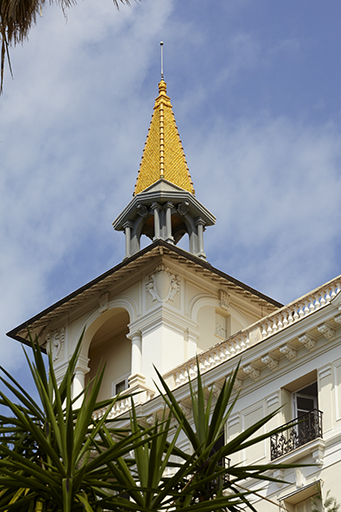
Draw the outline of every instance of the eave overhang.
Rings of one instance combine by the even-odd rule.
[[[200,217],[204,221],[206,226],[211,226],[215,224],[216,218],[203,204],[199,202],[193,194],[170,182],[162,178],[134,197],[116,219],[112,223],[114,230],[123,231],[126,222],[134,220],[138,212],[139,205],[144,206],[150,206],[154,203],[163,203],[170,202],[175,205],[186,202],[188,203],[188,207],[192,217]]]
[[[82,304],[88,299],[101,294],[109,286],[122,279],[130,273],[144,267],[148,260],[164,255],[168,255],[179,263],[193,269],[204,276],[212,278],[226,288],[230,289],[253,301],[274,311],[283,305],[212,266],[207,262],[174,245],[158,240],[124,261],[91,281],[31,318],[7,333],[7,336],[29,346],[29,342],[26,338],[28,327],[32,333],[43,331],[50,322],[55,321],[74,308]]]

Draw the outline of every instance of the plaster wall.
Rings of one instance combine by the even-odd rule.
[[[164,374],[184,361],[184,356],[186,348],[184,337],[184,333],[164,324],[157,327],[157,328],[143,335],[142,344],[142,372],[146,377],[146,382],[149,387],[154,388],[153,379],[157,378],[153,366],[154,364],[160,373]]]
[[[281,411],[258,433],[261,434],[285,423],[293,418],[293,393],[300,381],[311,380],[312,376],[316,376],[318,388],[318,408],[323,411],[323,444],[325,448],[322,454],[323,465],[316,465],[298,470],[285,470],[283,474],[277,475],[288,481],[289,485],[282,485],[275,484],[267,485],[265,495],[278,503],[278,499],[282,496],[298,492],[314,481],[324,481],[325,495],[329,488],[332,494],[341,504],[341,489],[339,485],[339,477],[341,470],[341,361],[339,345],[335,345],[328,351],[328,347],[314,358],[306,350],[306,357],[300,360],[300,364],[292,365],[288,364],[287,371],[277,376],[275,372],[271,380],[261,386],[257,383],[245,385],[236,406],[236,414],[229,419],[226,428],[227,442],[268,413],[282,407]],[[270,441],[267,440],[249,448],[243,452],[232,456],[230,464],[266,463],[270,461]],[[306,449],[299,458],[296,450],[286,455],[283,462],[305,464],[316,464],[317,439],[307,444]],[[269,503],[257,499],[257,511],[269,510]],[[299,494],[292,499],[300,500]],[[282,457],[276,460],[281,462]]]

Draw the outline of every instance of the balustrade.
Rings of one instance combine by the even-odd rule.
[[[108,419],[112,419],[130,410],[131,408],[131,399],[132,398],[128,397],[127,398],[123,398],[115,403],[110,412],[108,415]],[[103,417],[104,415],[107,411],[110,406],[106,406],[95,411],[93,415],[94,419],[97,420]]]
[[[200,371],[203,373],[238,354],[243,352],[249,347],[276,333],[311,314],[327,304],[341,291],[341,282],[336,280],[326,287],[322,287],[311,295],[299,300],[299,302],[291,304],[261,320],[259,324],[254,324],[250,330],[246,329],[243,333],[239,333],[231,337],[225,341],[202,354],[198,356]],[[192,360],[190,364],[185,364],[172,373],[168,375],[173,377],[173,382],[175,387],[183,384],[188,381],[188,372],[190,372],[190,377],[195,379],[196,373],[195,363]],[[249,334],[258,329],[260,335],[255,338]]]

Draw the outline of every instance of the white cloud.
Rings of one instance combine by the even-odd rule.
[[[195,145],[200,150],[192,151],[193,167],[202,169],[197,195],[205,194],[205,204],[212,209],[217,217],[217,226],[207,231],[208,242],[206,251],[212,263],[229,273],[279,300],[290,301],[334,276],[329,273],[335,270],[335,243],[337,239],[341,214],[338,199],[341,182],[340,168],[341,156],[341,134],[332,124],[321,126],[317,129],[285,119],[273,119],[265,117],[257,120],[242,120],[233,129],[220,121],[207,138],[202,132],[202,140],[196,140]],[[203,188],[205,173],[217,187]]]
[[[57,299],[59,290],[70,292],[67,279],[63,286],[56,279],[51,283],[50,275],[63,259],[72,261],[75,253],[85,260],[94,249],[86,244],[103,244],[104,250],[111,246],[104,236],[114,237],[110,223],[127,201],[132,191],[143,144],[135,147],[134,140],[141,127],[140,115],[152,109],[146,107],[138,93],[150,62],[150,50],[172,9],[172,2],[147,1],[117,11],[110,2],[82,2],[69,11],[67,24],[58,8],[49,6],[31,32],[29,43],[11,50],[15,79],[11,82],[7,73],[4,94],[0,101],[0,236],[2,241],[0,255],[0,279],[2,291],[0,321],[2,332],[9,330]],[[1,336],[0,343],[2,350],[1,364],[10,368],[16,367],[21,359],[19,345]],[[94,278],[99,267],[103,271],[104,262],[121,259],[123,251],[120,246],[115,254],[101,254],[102,264],[93,263]],[[59,269],[64,278],[67,269]],[[52,285],[57,289],[50,291],[47,285]]]

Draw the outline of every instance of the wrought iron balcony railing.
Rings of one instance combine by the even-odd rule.
[[[322,438],[322,411],[314,409],[289,422],[283,426],[291,424],[295,421],[295,424],[282,432],[271,436],[270,441],[271,460],[273,460],[292,451],[301,446],[317,438]]]

